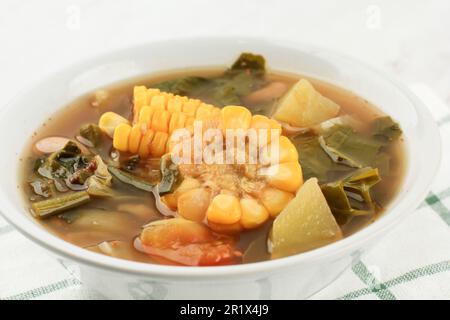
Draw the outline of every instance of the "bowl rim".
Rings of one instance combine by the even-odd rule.
[[[39,83],[62,72],[74,69],[83,65],[92,64],[101,59],[113,55],[120,55],[154,46],[174,46],[181,43],[225,41],[229,43],[254,43],[265,44],[280,49],[287,48],[297,50],[305,48],[325,52],[352,62],[376,74],[395,87],[410,101],[421,120],[425,122],[428,135],[438,142],[432,146],[438,155],[422,174],[424,183],[415,185],[407,192],[413,192],[417,195],[399,211],[398,207],[401,202],[387,209],[382,218],[346,238],[325,246],[303,253],[279,259],[253,263],[227,266],[203,267],[171,266],[144,263],[115,258],[95,253],[69,243],[54,235],[26,217],[24,209],[6,205],[2,202],[0,206],[0,214],[21,233],[36,243],[59,256],[81,264],[114,272],[157,278],[209,280],[209,279],[220,280],[219,276],[227,276],[226,280],[252,275],[277,271],[307,262],[329,259],[357,249],[393,227],[411,211],[415,209],[425,197],[436,174],[441,160],[441,141],[438,127],[425,105],[403,84],[391,76],[355,58],[334,51],[329,49],[292,41],[274,39],[270,40],[258,37],[201,36],[197,37],[182,37],[153,41],[96,55],[65,67],[56,72],[47,75],[39,79]],[[16,98],[14,98],[0,110],[0,117],[7,109],[12,107]],[[24,88],[21,92],[27,92],[35,86],[37,81]]]

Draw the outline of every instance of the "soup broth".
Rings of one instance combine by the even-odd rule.
[[[114,196],[98,197],[84,204],[38,220],[42,225],[55,235],[75,245],[104,254],[131,260],[152,263],[193,265],[176,259],[170,259],[167,255],[144,252],[136,242],[145,226],[152,222],[167,219],[156,207],[153,194],[121,181],[113,175],[112,185]],[[80,126],[91,123],[97,124],[105,112],[112,111],[127,119],[133,119],[134,89],[136,85],[152,88],[170,80],[197,77],[209,79],[223,75],[228,70],[220,69],[208,69],[171,72],[130,80],[104,88],[75,100],[54,115],[36,131],[23,155],[23,168],[21,172],[22,187],[27,203],[32,204],[46,199],[45,193],[35,182],[43,180],[42,174],[35,169],[45,160],[46,155],[36,148],[37,143],[48,137],[64,137],[72,139],[90,152],[94,149],[83,144],[84,140],[75,140],[80,134]],[[326,155],[316,141],[329,124],[321,126],[324,121],[303,131],[283,123],[283,132],[297,148],[304,181],[315,176],[325,195],[344,238],[372,222],[383,213],[395,196],[401,183],[405,163],[402,137],[379,145],[376,161],[369,166],[377,168],[380,180],[370,188],[371,208],[358,207],[354,216],[343,214],[329,203],[333,200],[324,188],[326,184],[344,179],[359,168],[327,160],[327,166],[334,166],[324,174],[313,171],[324,164],[311,164],[311,160],[305,158],[320,152],[316,160]],[[254,90],[254,83],[248,84],[252,88],[242,95],[237,95],[252,114],[271,116],[282,98],[278,96],[266,98],[251,94],[274,83],[279,87],[291,88],[301,79],[307,79],[318,93],[340,106],[338,116],[341,120],[351,118],[350,122],[344,124],[363,137],[374,137],[374,121],[385,116],[380,110],[362,98],[346,90],[324,82],[302,76],[271,71],[265,71],[263,84],[258,84]],[[271,255],[266,245],[275,216],[254,228],[242,228],[237,232],[223,232],[234,240],[233,250],[239,252],[232,261],[223,264],[253,262],[270,259]],[[144,159],[136,157],[131,153],[117,151],[113,146],[113,139],[103,136],[95,151],[106,163],[119,162],[121,167],[148,181],[160,179],[160,157]],[[218,103],[217,93],[208,81],[185,95],[221,107],[232,103]],[[349,201],[362,201],[359,196],[346,189]],[[49,192],[58,193],[53,184]],[[111,160],[116,155],[120,154],[119,160]],[[214,233],[221,234],[220,230],[214,229]],[[363,141],[356,137],[358,144]],[[65,190],[61,194],[73,192]],[[338,157],[336,161],[343,161]]]

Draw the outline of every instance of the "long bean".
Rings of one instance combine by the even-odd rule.
[[[65,195],[33,203],[31,207],[33,215],[37,218],[44,219],[56,214],[78,206],[84,204],[90,200],[90,195],[85,191],[78,191]]]

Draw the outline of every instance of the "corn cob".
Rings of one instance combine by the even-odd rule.
[[[150,157],[159,157],[169,151],[168,141],[171,134],[176,130],[182,128],[192,128],[195,120],[203,121],[204,126],[208,126],[208,123],[224,129],[246,129],[250,128],[261,129],[277,129],[281,134],[281,128],[277,121],[258,115],[252,116],[247,108],[236,106],[232,106],[221,109],[209,104],[204,103],[197,99],[190,99],[186,97],[173,95],[169,93],[161,92],[157,89],[148,89],[144,86],[135,86],[134,91],[133,119],[131,123],[119,115],[113,112],[108,112],[102,115],[99,122],[100,128],[113,138],[113,144],[116,149],[123,152],[137,153],[143,158]],[[270,141],[269,134],[266,141]]]
[[[111,112],[106,113],[100,118],[99,127],[104,126],[110,133],[113,128],[113,145],[117,150],[138,154],[143,158],[152,157],[159,157],[170,151],[169,136],[177,129],[191,127],[195,120],[201,120],[223,130],[230,129],[268,129],[266,137],[257,137],[265,139],[270,154],[271,130],[275,130],[279,136],[279,163],[275,165],[270,164],[253,166],[244,163],[244,170],[237,165],[178,165],[182,181],[175,191],[162,197],[162,201],[183,218],[195,221],[204,221],[216,232],[235,232],[245,229],[253,229],[263,224],[271,217],[276,217],[294,196],[297,190],[303,182],[303,178],[296,148],[288,138],[281,135],[281,127],[278,122],[261,115],[253,115],[247,108],[239,106],[227,106],[221,109],[197,100],[162,92],[156,89],[149,89],[139,86],[134,89],[133,119],[130,123],[118,115]],[[266,168],[266,174],[260,173]]]

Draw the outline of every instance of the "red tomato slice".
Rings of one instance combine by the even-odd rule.
[[[135,243],[135,247],[139,250],[150,255],[158,256],[183,265],[192,266],[208,266],[229,264],[235,261],[241,254],[234,247],[234,242],[232,238],[214,233],[203,224],[183,219],[175,218],[174,219],[162,220],[149,224],[143,231],[140,237]]]

